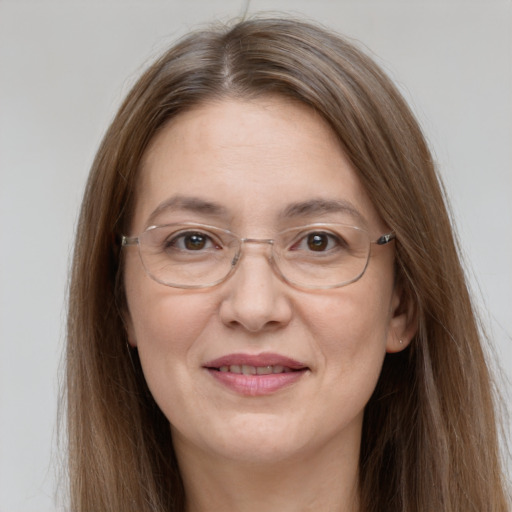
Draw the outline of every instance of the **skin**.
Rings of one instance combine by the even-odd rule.
[[[328,290],[300,290],[282,281],[269,264],[267,245],[247,245],[237,271],[225,282],[209,289],[187,290],[164,286],[151,279],[143,269],[135,247],[126,250],[125,282],[128,307],[127,320],[129,340],[138,350],[146,379],[154,397],[171,424],[173,439],[186,491],[188,512],[205,510],[358,511],[358,460],[364,407],[374,390],[385,354],[404,349],[412,334],[393,279],[393,243],[374,247],[367,270],[361,279],[347,286]],[[339,213],[312,213],[296,218],[282,218],[282,210],[291,203],[316,199],[349,201],[361,216],[352,220],[376,238],[387,231],[327,123],[306,107],[280,98],[267,97],[249,101],[227,99],[202,105],[175,118],[155,137],[143,160],[130,236],[142,233],[149,225],[180,221],[200,222],[228,229],[244,237],[272,238],[276,232],[298,224],[339,221]],[[259,354],[267,352],[277,353],[302,362],[309,368],[297,382],[266,396],[242,396],[217,381],[202,367],[208,361],[232,353]],[[177,194],[221,203],[223,214],[179,208],[154,214],[156,207]]]

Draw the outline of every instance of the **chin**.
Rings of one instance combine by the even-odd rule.
[[[330,444],[329,441],[338,436],[327,428],[323,431],[309,424],[302,418],[293,418],[288,416],[265,413],[244,413],[231,418],[219,418],[218,422],[210,419],[207,423],[208,427],[200,431],[196,429],[192,436],[190,429],[182,429],[187,432],[186,441],[178,431],[174,437],[176,448],[180,451],[180,446],[193,445],[203,453],[209,453],[215,458],[245,464],[260,465],[271,465],[298,460],[302,461],[310,455],[317,453]]]
[[[232,436],[223,442],[220,451],[218,446],[212,448],[217,450],[219,455],[234,462],[245,464],[270,466],[292,460],[299,457],[304,458],[304,443],[299,440],[292,439],[284,434],[271,437],[254,432],[248,434]]]

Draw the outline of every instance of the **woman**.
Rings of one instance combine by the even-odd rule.
[[[377,511],[507,511],[505,484],[500,466],[492,388],[473,311],[439,181],[421,131],[399,93],[375,63],[346,41],[314,26],[296,21],[264,19],[242,22],[230,28],[194,33],[174,46],[144,74],[125,100],[105,137],[91,171],[79,223],[72,276],[68,331],[68,412],[72,511],[324,510]]]

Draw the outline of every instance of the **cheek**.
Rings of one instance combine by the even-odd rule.
[[[307,308],[303,308],[303,317],[307,317],[311,332],[319,340],[324,340],[331,350],[358,350],[366,347],[370,348],[376,345],[385,346],[390,320],[390,306],[388,297],[362,293],[357,290],[356,283],[353,289],[344,291],[337,296],[319,297],[315,301],[308,301]]]
[[[146,352],[150,351],[158,353],[162,356],[180,353],[185,355],[192,347],[194,342],[207,327],[212,317],[212,311],[215,307],[210,301],[188,295],[184,297],[179,293],[171,293],[164,288],[164,293],[137,294],[134,300],[129,301],[130,317],[132,322],[135,341],[139,351]]]
[[[162,395],[160,388],[165,387],[165,394],[172,392],[174,382],[178,382],[183,379],[199,347],[198,340],[202,339],[201,334],[207,329],[212,317],[212,312],[216,305],[203,294],[192,294],[160,285],[144,275],[134,272],[126,273],[125,284],[129,314],[129,322],[130,341],[137,348],[147,383],[158,402],[158,397]]]
[[[378,295],[366,293],[363,287],[359,290],[355,282],[353,288],[340,291],[338,295],[320,298],[309,303],[309,307],[304,310],[311,338],[315,343],[317,352],[321,357],[318,363],[326,369],[325,375],[329,380],[328,389],[340,390],[340,382],[344,386],[348,396],[356,396],[361,392],[369,397],[373,390],[381,370],[386,351],[386,343],[388,335],[390,317],[389,312],[389,298],[386,294]]]
[[[187,343],[187,339],[193,336],[197,330],[201,329],[201,323],[207,321],[206,311],[212,306],[198,294],[191,294],[184,290],[175,289],[164,286],[156,282],[147,275],[134,251],[127,257],[125,267],[124,280],[128,309],[128,320],[130,335],[130,341],[141,351],[152,349],[159,351],[165,347],[177,350]]]
[[[188,410],[200,392],[191,376],[191,371],[200,351],[204,332],[208,330],[211,308],[208,301],[196,300],[191,296],[184,298],[178,294],[159,298],[139,296],[131,303],[131,312],[138,353],[146,382],[153,397],[160,408],[170,422],[180,424],[182,413]]]

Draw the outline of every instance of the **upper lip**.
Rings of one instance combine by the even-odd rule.
[[[233,353],[217,358],[204,364],[203,367],[208,368],[219,368],[223,366],[240,365],[240,366],[244,365],[257,367],[274,366],[278,365],[295,370],[307,369],[307,365],[285,356],[273,353],[264,353],[256,355],[237,353]]]

